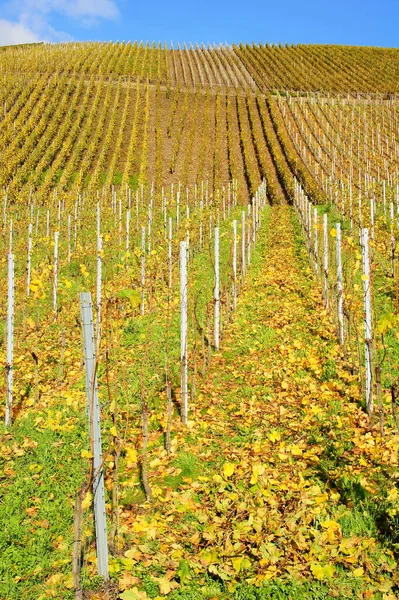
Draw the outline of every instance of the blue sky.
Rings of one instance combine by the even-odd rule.
[[[203,0],[195,4],[191,1],[129,0],[0,0],[0,45],[38,41],[99,40],[123,40],[213,43],[263,42],[302,43],[326,43],[399,47],[399,0],[319,0],[248,0],[239,2],[235,0]]]

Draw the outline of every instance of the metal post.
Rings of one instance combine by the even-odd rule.
[[[337,293],[338,315],[338,339],[340,344],[343,345],[344,341],[343,309],[343,283],[342,266],[341,243],[341,227],[340,223],[336,223],[336,252],[337,274]]]
[[[214,232],[214,250],[215,272],[214,300],[214,344],[217,351],[220,345],[220,278],[220,270],[219,247],[219,227],[215,227]]]
[[[7,363],[6,367],[7,377],[6,405],[5,418],[5,426],[8,427],[11,423],[11,418],[13,399],[13,348],[14,326],[14,255],[10,253],[8,256],[8,293],[7,316]]]
[[[141,315],[144,315],[145,311],[145,244],[146,230],[145,226],[142,226],[142,233],[141,256],[141,286],[142,290],[141,299]]]
[[[173,280],[172,277],[172,268],[173,264],[172,259],[173,255],[172,254],[173,230],[173,221],[172,217],[169,217],[168,226],[169,224],[168,231],[168,261],[169,283],[169,289],[171,289]]]
[[[237,302],[237,221],[233,219],[233,291],[233,309],[236,310]],[[230,185],[229,190],[230,192]]]
[[[96,318],[97,316],[96,325],[97,347],[99,347],[100,338],[101,332],[101,319],[102,297],[102,239],[100,235],[97,240],[97,267],[96,290],[96,305],[97,311]]]
[[[245,278],[246,266],[246,250],[245,246],[246,228],[246,215],[245,211],[242,211],[242,230],[241,234],[242,236],[241,243],[242,249],[241,247],[242,253],[242,276],[243,280]]]
[[[324,294],[324,299],[327,310],[329,309],[329,298],[328,293],[329,289],[328,282],[329,258],[329,251],[328,228],[328,217],[326,212],[323,217],[323,260],[324,280],[324,284],[323,288]]]
[[[367,228],[362,228],[362,248],[363,270],[364,311],[365,317],[365,360],[366,382],[366,405],[369,413],[373,412],[374,408],[372,390],[372,328],[371,305],[371,285],[370,274],[369,251],[369,232]]]
[[[180,244],[180,298],[181,320],[181,333],[180,337],[181,347],[180,357],[181,361],[181,390],[182,412],[182,422],[187,425],[188,415],[188,377],[187,342],[188,325],[187,320],[187,314],[188,308],[187,304],[188,300],[187,287],[187,245],[185,241],[181,241]]]
[[[28,297],[30,294],[31,271],[31,264],[32,242],[32,235],[33,227],[32,223],[29,223],[28,230],[28,246],[27,267],[27,280],[26,291]]]
[[[105,498],[101,435],[101,416],[98,396],[96,359],[91,297],[90,292],[82,292],[80,296],[82,324],[84,344],[84,355],[86,371],[86,390],[88,406],[89,424],[89,432],[93,456],[93,487],[94,505],[98,574],[105,579],[109,579],[108,562],[108,552]]]
[[[58,251],[59,233],[57,230],[54,235],[54,264],[53,295],[53,308],[55,315],[57,312],[57,302],[58,280]]]

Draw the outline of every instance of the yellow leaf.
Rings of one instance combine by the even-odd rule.
[[[131,446],[126,448],[126,454],[127,464],[128,466],[132,466],[136,464],[137,462],[137,451],[133,446],[132,448]]]
[[[329,578],[333,577],[335,570],[335,569],[334,565],[330,565],[332,564],[324,566],[324,573],[327,578]]]
[[[117,431],[115,426],[112,426],[110,429],[110,434],[115,437],[117,436]]]
[[[280,441],[281,437],[281,433],[279,431],[276,431],[269,433],[268,437],[271,442]]]
[[[262,464],[254,464],[252,467],[252,476],[250,482],[251,485],[255,485],[257,483],[259,475],[262,475],[264,472],[264,468]]]
[[[146,600],[149,598],[146,592],[138,590],[137,586],[123,592],[118,596],[122,600]]]
[[[82,509],[85,510],[90,507],[91,504],[93,499],[93,496],[91,492],[88,492],[85,496],[82,503]]]
[[[223,466],[223,474],[225,478],[228,478],[232,476],[235,470],[236,466],[236,464],[228,462],[225,462]]]
[[[328,499],[328,494],[325,492],[315,497],[315,500],[317,504],[321,504],[327,501]]]
[[[337,233],[336,229],[334,228],[330,230],[330,234],[332,237],[336,237]]]
[[[301,456],[302,454],[302,450],[298,445],[294,444],[293,444],[288,448],[287,448],[293,456]]]
[[[367,281],[369,279],[368,275],[364,274],[361,276],[361,280],[363,281]]]
[[[364,573],[364,571],[363,567],[358,567],[352,571],[352,574],[356,577],[362,577]]]
[[[335,569],[333,565],[327,565],[323,566],[319,563],[312,563],[310,567],[312,573],[315,578],[321,581],[321,580],[332,577],[334,574]]]
[[[398,492],[397,488],[392,488],[388,491],[387,500],[392,502],[393,501],[397,500],[398,496]]]
[[[170,581],[165,577],[161,577],[163,578],[157,578],[157,582],[159,586],[160,592],[163,595],[168,595],[174,588],[178,587],[178,583],[174,581]]]
[[[325,529],[336,531],[340,531],[341,529],[340,524],[337,522],[332,520],[329,520],[321,522],[321,526]]]
[[[85,449],[81,451],[81,457],[84,458],[93,458],[91,451]]]
[[[34,329],[35,327],[35,323],[32,318],[28,317],[27,316],[26,322],[27,326],[31,329]]]
[[[243,561],[243,557],[234,557],[236,558],[232,558],[232,561],[233,567],[236,573],[239,573]]]

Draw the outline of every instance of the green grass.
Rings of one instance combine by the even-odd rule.
[[[367,589],[366,584],[360,579],[340,573],[339,578],[332,583],[297,581],[282,578],[258,587],[245,583],[238,585],[234,592],[221,582],[214,581],[208,576],[203,578],[201,582],[194,582],[173,592],[169,596],[170,600],[281,600],[347,600],[351,598],[357,598],[359,593]],[[373,595],[373,600],[382,600],[383,595],[380,591]]]
[[[2,469],[12,469],[15,473],[9,475],[0,488],[0,521],[2,525],[0,532],[0,598],[24,598],[28,600],[36,600],[43,589],[43,581],[55,572],[70,573],[71,565],[72,531],[70,525],[73,521],[73,508],[77,487],[83,476],[83,467],[80,452],[85,446],[86,423],[83,410],[80,421],[70,423],[71,431],[52,429],[44,424],[35,425],[31,417],[23,416],[18,422],[18,427],[11,427],[12,451],[8,461],[3,453]],[[58,423],[66,425],[67,414],[60,409],[63,414]],[[48,418],[48,414],[37,413],[36,417]],[[14,454],[24,452],[16,461]],[[64,599],[73,597],[66,592]],[[57,417],[53,416],[54,424]]]

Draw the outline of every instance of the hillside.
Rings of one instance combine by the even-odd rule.
[[[0,57],[0,70],[5,81],[0,93],[3,116],[0,125],[0,186],[8,188],[10,197],[26,198],[35,190],[40,201],[56,188],[61,193],[75,194],[83,189],[96,190],[105,185],[136,185],[145,181],[154,182],[158,188],[179,180],[183,186],[205,180],[215,189],[232,179],[238,180],[243,193],[253,193],[263,178],[270,180],[271,195],[279,202],[286,196],[282,171],[286,169],[286,157],[296,152],[276,134],[279,108],[276,104],[276,93],[286,99],[289,91],[295,100],[299,92],[320,92],[310,100],[320,104],[330,94],[343,96],[359,114],[368,103],[368,93],[377,94],[379,112],[396,110],[383,103],[384,96],[396,94],[399,78],[399,51],[365,48],[302,46],[254,46],[170,49],[140,44],[86,44],[39,45],[5,50]]]
[[[161,44],[88,42],[3,48],[0,54],[0,298],[0,358],[6,374],[0,385],[5,425],[0,430],[0,598],[138,600],[169,598],[173,600],[267,600],[350,598],[393,600],[399,596],[398,563],[399,233],[399,49],[305,45],[166,46]]]

